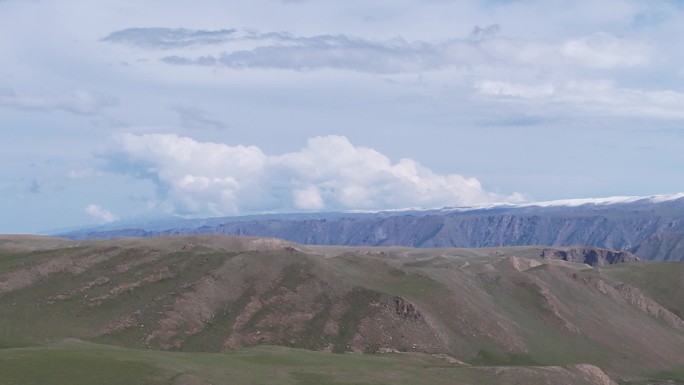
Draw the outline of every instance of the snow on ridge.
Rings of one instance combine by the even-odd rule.
[[[535,202],[525,203],[518,206],[525,207],[533,206],[544,207],[550,207],[561,206],[574,207],[591,204],[592,205],[605,205],[635,202],[641,200],[648,199],[647,197],[637,196],[613,196],[615,197],[595,198],[583,198]]]
[[[660,203],[684,198],[684,193],[677,193],[673,194],[666,194],[647,196],[618,196],[599,198],[585,198],[536,202],[524,203],[516,206],[526,207],[535,206],[543,207],[562,206],[575,207],[583,205],[606,205],[627,203],[631,203],[639,201],[648,201],[652,203]]]
[[[656,195],[649,197],[652,202],[655,203],[659,203],[684,198],[684,192],[680,192],[682,193],[668,194],[660,195]]]
[[[684,198],[684,192],[680,193],[645,196],[617,196],[598,198],[578,198],[547,201],[515,203],[500,202],[478,205],[435,208],[411,207],[377,210],[349,210],[348,213],[359,214],[375,214],[384,213],[393,214],[402,213],[435,211],[450,212],[465,212],[479,210],[485,210],[501,208],[545,207],[577,207],[585,205],[599,205],[603,206],[607,205],[633,203],[641,201],[653,203],[661,203]]]
[[[632,203],[642,201],[653,203],[661,203],[684,198],[684,192],[680,193],[646,196],[618,196],[599,198],[581,198],[558,200],[534,202],[514,203],[496,203],[478,206],[452,207],[442,208],[441,211],[459,211],[463,212],[468,211],[502,208],[542,207],[578,207],[584,205],[607,205]]]

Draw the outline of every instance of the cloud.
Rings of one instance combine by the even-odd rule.
[[[552,96],[554,93],[554,88],[552,84],[534,85],[517,84],[508,82],[487,80],[480,83],[475,86],[478,91],[483,94],[498,96],[517,97],[526,99],[543,98]]]
[[[220,120],[210,117],[208,113],[199,107],[184,105],[174,105],[169,107],[169,110],[175,111],[179,117],[181,125],[185,128],[196,129],[210,129],[221,130],[225,129],[229,126]]]
[[[475,84],[475,88],[480,95],[496,97],[500,100],[516,100],[521,103],[534,102],[533,108],[539,113],[540,106],[544,106],[552,110],[555,114],[563,113],[567,114],[570,109],[585,115],[590,114],[603,116],[644,117],[666,119],[684,119],[684,111],[681,107],[684,103],[684,93],[671,90],[644,90],[616,87],[613,81],[602,79],[560,82],[555,84],[534,85],[493,80],[486,80]],[[555,110],[560,106],[563,111]]]
[[[118,100],[108,95],[98,93],[94,93],[83,90],[76,90],[56,96],[37,96],[22,94],[18,94],[9,89],[0,90],[0,106],[22,109],[35,110],[60,110],[79,115],[93,115],[98,113],[104,108],[118,105]]]
[[[395,163],[374,149],[354,145],[344,136],[327,136],[311,138],[300,151],[277,155],[267,155],[254,146],[231,146],[219,143],[203,142],[171,134],[151,134],[143,135],[125,134],[117,137],[117,149],[103,155],[112,170],[130,174],[133,169],[144,170],[137,176],[154,181],[158,185],[163,208],[172,213],[188,215],[224,215],[273,211],[383,209],[414,207],[436,207],[487,204],[496,201],[517,200],[518,196],[507,197],[485,191],[477,179],[456,174],[440,175],[410,159],[402,159]]]
[[[499,34],[501,27],[497,24],[493,24],[483,28],[476,25],[471,32],[468,38],[473,41],[479,41],[492,38]]]
[[[35,179],[32,179],[29,184],[29,189],[30,193],[35,194],[39,194],[42,190],[42,183]]]
[[[116,215],[98,205],[94,204],[90,204],[85,208],[85,212],[96,220],[101,223],[108,223],[113,222],[119,219]]]
[[[174,55],[161,58],[166,64],[184,65],[217,66],[239,69],[252,68],[277,69],[287,69],[299,71],[327,68],[375,73],[391,73],[412,72],[441,67],[448,63],[446,53],[438,46],[418,41],[414,42],[407,42],[399,38],[384,42],[374,41],[341,34],[335,35],[321,35],[309,37],[298,37],[283,33],[270,33],[246,37],[246,40],[265,40],[267,45],[261,45],[249,50],[237,50],[211,55],[203,55],[196,58]]]
[[[649,45],[636,38],[618,37],[608,33],[601,32],[588,35],[555,40],[547,39],[531,39],[491,38],[480,41],[477,46],[482,54],[480,64],[496,64],[512,69],[531,65],[543,70],[538,73],[546,76],[545,72],[570,71],[566,76],[573,72],[584,69],[596,70],[619,69],[646,67],[652,62],[653,50]]]
[[[293,197],[295,206],[300,209],[307,210],[320,210],[324,208],[325,204],[321,195],[318,187],[314,185],[311,185],[305,188],[293,190]]]
[[[561,68],[609,69],[643,67],[651,63],[652,51],[649,45],[635,39],[621,38],[602,32],[584,36],[556,40],[540,39],[515,39],[499,37],[500,28],[498,23],[484,27],[476,26],[466,38],[450,38],[435,42],[425,41],[407,41],[399,37],[382,41],[366,39],[345,34],[327,35],[299,36],[281,32],[259,33],[246,32],[235,36],[235,41],[241,43],[234,48],[221,45],[220,52],[205,52],[197,56],[188,56],[186,52],[160,57],[161,62],[172,65],[222,67],[236,69],[278,69],[300,71],[324,69],[334,69],[381,74],[411,73],[472,66],[511,68],[516,69],[533,67],[556,71]]]
[[[103,176],[103,173],[101,171],[92,169],[88,168],[90,169],[70,170],[66,175],[67,178],[72,180],[87,179],[99,177]]]
[[[563,43],[560,48],[560,52],[562,56],[583,65],[596,68],[606,69],[643,66],[649,63],[651,55],[650,50],[646,45],[637,42],[621,39],[606,33],[598,33],[593,35],[576,39],[572,39]]]
[[[194,30],[182,28],[130,28],[113,32],[101,39],[108,42],[128,45],[141,48],[154,49],[169,49],[180,48],[197,45],[207,45],[216,44],[232,40],[236,29],[208,30]]]

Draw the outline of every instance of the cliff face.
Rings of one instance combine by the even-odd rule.
[[[617,251],[599,248],[576,247],[568,249],[544,249],[540,258],[547,259],[558,259],[575,263],[584,263],[588,265],[596,267],[611,264],[629,262],[639,260],[636,256],[629,252],[623,251]]]
[[[684,232],[660,232],[646,239],[631,250],[632,252],[641,256],[645,259],[665,261],[684,261]]]
[[[198,227],[172,228],[165,230],[148,231],[143,228],[102,231],[97,230],[66,234],[70,238],[78,239],[93,238],[111,238],[125,236],[162,236],[188,234],[216,234],[278,237],[302,244],[400,246],[423,247],[485,247],[535,245],[558,246],[591,246],[631,251],[645,259],[684,260],[684,242],[680,241],[679,246],[668,246],[674,242],[672,238],[649,238],[665,232],[684,232],[684,198],[674,202],[607,206],[510,208],[461,212],[447,211],[434,211],[372,215],[366,214],[351,214],[302,218],[284,216],[277,219],[252,217],[247,220],[228,218],[222,223]],[[666,258],[660,252],[670,247]],[[647,239],[649,247],[639,245]]]

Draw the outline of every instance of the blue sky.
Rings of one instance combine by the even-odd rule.
[[[652,195],[684,191],[684,49],[684,7],[677,1],[558,1],[329,0],[173,1],[0,0],[0,125],[3,134],[0,156],[0,233],[30,232],[137,218],[176,215],[191,217],[277,212],[433,207],[623,195]]]

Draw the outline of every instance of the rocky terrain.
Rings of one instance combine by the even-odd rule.
[[[544,259],[557,259],[577,263],[583,263],[595,267],[610,264],[630,262],[639,260],[640,259],[628,251],[620,251],[591,247],[576,247],[572,248],[564,248],[544,249],[540,257]]]
[[[658,232],[639,243],[636,247],[632,248],[632,252],[641,256],[645,259],[664,261],[682,261],[684,254],[684,232]]]
[[[578,206],[550,206],[500,207],[488,209],[415,211],[368,214],[313,214],[307,215],[221,218],[169,223],[165,226],[157,224],[153,226],[95,228],[62,234],[73,239],[86,239],[93,238],[108,239],[125,236],[150,237],[189,234],[216,234],[278,237],[302,244],[431,247],[489,247],[535,245],[558,246],[591,246],[630,251],[643,259],[664,260],[684,260],[682,236],[684,232],[684,198],[665,201],[640,200],[635,202],[615,204],[586,204]]]
[[[215,236],[174,237],[84,241],[36,237],[4,237],[0,239],[0,349],[0,368],[4,351],[31,346],[50,346],[67,338],[142,350],[207,353],[228,353],[261,346],[277,346],[323,353],[353,353],[377,357],[410,357],[411,365],[458,369],[463,378],[474,378],[469,383],[613,383],[617,379],[639,383],[653,377],[680,381],[684,375],[684,328],[683,263],[636,263],[628,253],[588,248],[505,247],[485,249],[305,246],[277,239]],[[171,383],[205,383],[197,373]],[[290,383],[351,383],[311,380]],[[450,383],[448,377],[435,378],[433,383]],[[417,364],[416,360],[429,360],[430,364]],[[389,383],[387,378],[370,383]]]

